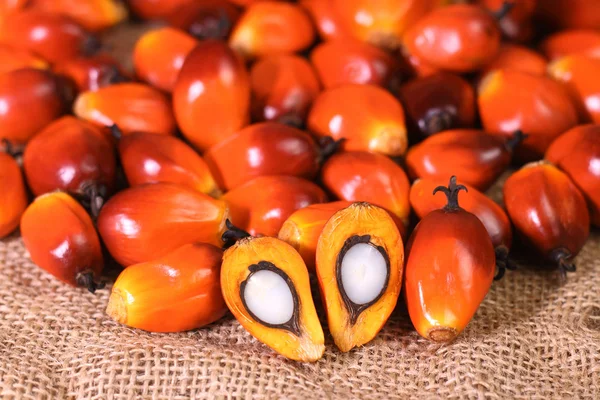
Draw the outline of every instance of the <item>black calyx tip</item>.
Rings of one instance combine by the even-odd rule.
[[[1,142],[3,144],[4,152],[10,156],[14,158],[16,158],[23,155],[24,148],[22,146],[18,146],[16,145],[8,139],[7,138],[3,138],[2,137]]]
[[[509,258],[509,251],[507,247],[503,245],[496,247],[495,251],[496,259],[496,273],[493,280],[500,280],[505,274],[506,270],[516,270],[518,265],[514,263],[514,261]]]
[[[435,109],[427,112],[424,118],[419,122],[419,126],[425,135],[429,136],[452,128],[453,124],[454,116],[450,111],[442,109]]]
[[[550,257],[557,265],[562,279],[566,281],[567,273],[576,271],[576,266],[573,261],[573,255],[568,249],[564,248],[559,248],[552,252]]]
[[[112,124],[109,128],[112,136],[116,139],[119,140],[121,139],[123,135],[123,131],[121,130],[117,124]]]
[[[516,147],[526,139],[527,139],[529,135],[525,134],[520,130],[516,130],[511,136],[511,137],[507,139],[505,143],[505,147],[508,151],[513,152]]]
[[[510,1],[505,0],[499,9],[491,13],[494,19],[498,21],[500,21],[507,16],[510,11],[512,10],[515,5],[515,1],[514,0]]]
[[[85,271],[80,273],[76,277],[76,282],[79,287],[83,287],[87,289],[90,293],[94,294],[96,291],[105,287],[105,282],[98,282],[94,281],[94,276],[93,272],[89,271]]]
[[[97,53],[102,47],[102,42],[94,35],[88,34],[84,40],[82,44],[82,54],[87,57],[91,56]]]
[[[319,153],[320,163],[324,162],[340,150],[343,144],[346,140],[345,138],[341,138],[335,141],[332,137],[326,136],[319,138],[318,142],[319,148]]]
[[[88,210],[94,222],[98,217],[100,212],[105,202],[108,195],[108,190],[106,186],[96,182],[90,181],[82,184],[80,191],[80,201],[84,207]]]
[[[468,189],[463,185],[457,185],[456,176],[451,176],[448,187],[443,186],[439,186],[434,189],[433,194],[434,195],[439,191],[443,192],[447,198],[447,203],[444,209],[450,211],[458,210],[460,207],[458,201],[458,194],[461,190],[468,191]]]
[[[107,86],[109,85],[128,82],[131,80],[123,75],[120,70],[118,66],[114,65],[108,66],[103,80],[103,84]]]
[[[222,234],[221,238],[224,243],[223,249],[227,249],[234,245],[238,240],[251,236],[249,233],[233,225],[233,224],[228,218],[226,221],[226,226],[227,230]]]

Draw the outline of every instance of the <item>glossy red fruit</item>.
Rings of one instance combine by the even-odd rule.
[[[55,65],[53,69],[55,73],[64,76],[74,83],[79,92],[92,91],[121,82],[128,79],[122,70],[117,60],[106,54],[101,54],[89,57],[78,57]]]
[[[421,178],[436,178],[446,182],[452,175],[461,176],[461,181],[483,191],[487,190],[508,167],[511,161],[513,149],[523,138],[522,133],[518,131],[508,140],[500,137],[487,134],[482,131],[473,129],[456,129],[442,132],[432,136],[410,149],[406,158],[408,172],[412,179]]]
[[[333,5],[333,0],[300,0],[299,4],[306,9],[311,16],[321,38],[325,40],[346,37],[351,37],[351,34],[343,27],[338,14]]]
[[[247,124],[249,117],[250,89],[249,78],[244,63],[224,42],[208,40],[200,43],[188,56],[181,70],[173,92],[173,107],[178,124],[184,135],[195,147],[201,150],[205,150],[233,134]]]
[[[547,37],[543,40],[540,46],[541,51],[550,61],[570,55],[581,54],[596,58],[600,58],[600,32],[593,29],[572,29],[558,32]]]
[[[172,136],[137,132],[119,138],[118,147],[121,164],[130,186],[139,186],[147,183],[170,182],[183,185],[214,197],[218,197],[221,193],[204,159],[183,141]]]
[[[485,131],[506,136],[512,135],[515,130],[521,130],[529,136],[515,149],[516,159],[520,162],[541,159],[546,149],[555,138],[565,131],[578,123],[577,110],[565,89],[558,83],[549,78],[512,70],[494,70],[485,76],[481,81],[478,88],[478,103],[480,115]]]
[[[0,27],[0,41],[31,51],[52,63],[62,62],[83,55],[90,55],[97,51],[100,45],[96,38],[67,16],[55,14],[34,10],[25,10],[10,16]]]
[[[408,224],[408,219],[410,212],[409,196],[410,184],[402,168],[387,157],[380,154],[361,152],[343,152],[332,156],[323,166],[321,173],[321,181],[328,191],[340,200],[369,202],[389,210],[402,220],[404,224]]]
[[[119,0],[79,0],[75,3],[70,0],[31,0],[29,5],[33,8],[45,11],[54,14],[66,15],[70,17],[85,28],[94,32],[103,30],[113,26],[127,19],[128,15],[127,9],[123,1]]]
[[[263,58],[254,64],[250,72],[250,79],[252,94],[252,116],[255,121],[276,121],[299,127],[304,125],[310,106],[320,91],[320,83],[311,65],[303,58],[293,55],[277,55]]]
[[[229,215],[228,208],[224,202],[182,185],[171,183],[155,183],[130,188],[120,192],[109,200],[101,210],[97,223],[98,229],[103,241],[113,258],[123,266],[127,266],[156,259],[165,255],[182,245],[197,242],[204,242],[218,246],[222,245],[221,236],[225,229],[225,222]]]
[[[552,25],[564,28],[581,28],[598,29],[600,26],[600,2],[593,0],[539,0],[538,3],[537,11],[541,18]]]
[[[127,2],[132,12],[140,18],[147,20],[160,19],[164,19],[173,13],[177,8],[190,2],[190,0],[128,0]]]
[[[532,18],[535,11],[538,0],[512,0],[508,2],[512,7],[499,21],[499,25],[505,37],[511,40],[522,42],[530,40],[533,33],[533,23]],[[491,12],[495,12],[503,8],[507,0],[478,0],[478,3]]]
[[[408,145],[407,140],[404,111],[399,101],[387,91],[374,85],[366,85],[348,84],[326,90],[317,97],[309,114],[307,126],[310,131],[318,136],[330,137],[336,140],[344,139],[343,149],[350,151],[368,151],[380,153],[391,156],[399,156],[404,154]]]
[[[554,140],[546,152],[545,159],[552,163],[568,174],[571,179],[581,191],[587,199],[591,212],[592,223],[597,226],[600,226],[600,125],[582,125],[571,129]]]
[[[253,235],[277,236],[280,229],[286,219],[295,211],[313,204],[326,202],[327,198],[323,190],[313,183],[301,178],[290,176],[262,176],[253,179],[242,185],[226,193],[222,198],[230,206],[231,220],[235,226],[244,230]]]
[[[251,59],[275,54],[299,52],[309,47],[315,39],[315,31],[309,16],[300,6],[291,3],[270,1],[261,1],[248,6],[234,28],[229,39],[229,45],[246,58]]]
[[[467,326],[490,289],[494,275],[495,265],[494,248],[484,226],[477,217],[459,206],[458,192],[465,187],[457,184],[454,176],[448,187],[438,187],[435,191],[443,191],[447,197],[447,203],[444,208],[433,211],[423,218],[412,233],[406,248],[406,262],[404,286],[405,300],[412,323],[420,335],[435,342],[447,342],[452,340]]]
[[[475,95],[474,90],[468,82],[459,76],[451,73],[441,72],[430,76],[412,80],[403,85],[399,91],[399,95],[404,105],[410,126],[410,131],[419,132],[419,137],[425,137],[445,130],[459,128],[470,128],[475,125],[476,111]]]
[[[501,36],[496,20],[488,11],[477,5],[458,4],[445,7],[437,8],[422,18],[407,31],[404,42],[409,54],[413,54],[426,63],[436,68],[463,73],[476,71],[484,67],[495,58],[499,49]]]
[[[552,62],[548,67],[548,74],[557,81],[563,83],[569,92],[574,103],[578,109],[580,122],[587,122],[600,123],[600,78],[600,59],[596,59],[583,55],[567,56]]]
[[[372,45],[353,39],[339,39],[324,42],[317,46],[311,53],[310,58],[325,88],[330,88],[348,83],[365,84],[373,84],[388,88],[397,88],[400,81],[400,66],[398,61],[388,53]]]
[[[577,255],[585,243],[589,235],[590,219],[585,199],[579,190],[566,174],[551,164],[545,162],[529,163],[508,178],[504,186],[504,201],[509,215],[519,234],[541,254],[545,259],[558,265],[560,271],[564,274],[576,269],[571,259]]]
[[[99,278],[104,266],[102,251],[99,239],[92,220],[83,207],[70,196],[63,192],[53,192],[38,197],[27,209],[21,218],[21,233],[24,245],[28,251],[33,262],[60,280],[73,286],[85,287],[93,293],[99,286],[95,283]]]
[[[277,123],[260,123],[246,127],[208,150],[204,155],[207,162],[220,187],[226,190],[232,189],[258,176],[275,175],[297,176],[313,180],[318,171],[321,159],[320,149],[310,135],[298,129]]]
[[[236,23],[241,13],[239,9],[227,0],[194,0],[183,4],[176,8],[166,19],[167,23],[171,26],[185,31],[199,40],[213,39],[226,40]]]
[[[18,227],[21,217],[27,206],[28,202],[26,188],[20,167],[14,158],[8,154],[0,152],[0,239],[6,237]]]
[[[25,143],[47,125],[66,111],[66,105],[67,101],[63,87],[55,76],[50,71],[35,69],[20,69],[0,75],[0,103],[2,107],[0,114],[0,139],[6,139],[15,143]]]
[[[114,151],[112,144],[101,129],[91,124],[70,116],[66,116],[53,122],[44,129],[29,142],[24,152],[23,165],[30,189],[37,196],[50,192],[58,190],[80,195],[92,195],[91,191],[100,192],[112,192],[115,186],[116,172],[116,163]]]
[[[509,69],[528,73],[540,76],[544,76],[546,73],[547,60],[539,53],[524,46],[508,43],[503,43],[495,59],[489,63],[481,73],[481,77],[485,76],[488,72],[498,69]]]
[[[28,50],[11,46],[11,45],[0,43],[0,60],[2,60],[2,64],[0,66],[0,74],[13,71],[18,69],[30,67],[40,69],[48,69],[49,67],[48,63]]]

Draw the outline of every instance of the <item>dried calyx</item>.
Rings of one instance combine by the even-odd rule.
[[[505,148],[510,152],[514,151],[515,148],[526,139],[529,135],[525,134],[520,130],[516,130],[512,135],[511,137],[506,140],[505,144]]]
[[[320,138],[318,142],[319,148],[319,163],[322,164],[334,154],[338,152],[346,139],[342,138],[335,141],[332,137],[326,136]]]
[[[558,266],[559,271],[561,275],[562,279],[566,279],[568,272],[576,272],[576,266],[573,261],[573,257],[571,253],[568,249],[564,248],[560,248],[553,251],[550,257]]]
[[[238,240],[252,236],[249,233],[233,225],[233,224],[228,218],[225,222],[227,230],[222,234],[221,238],[224,243],[223,249],[227,249],[234,245]]]
[[[500,280],[504,276],[507,269],[513,271],[517,269],[517,265],[510,259],[509,255],[509,251],[507,247],[502,245],[495,248],[496,266],[496,275],[494,276],[494,280]]]
[[[24,151],[24,146],[22,146],[16,145],[6,138],[2,138],[1,142],[3,146],[3,151],[7,154],[14,158],[16,158],[22,156]]]
[[[82,184],[79,191],[73,194],[74,196],[79,202],[90,214],[94,221],[96,220],[108,196],[108,191],[106,186],[92,181],[87,181]]]
[[[453,126],[454,115],[451,111],[444,109],[435,108],[428,111],[422,120],[418,122],[420,129],[427,135],[432,135],[436,133],[451,129]]]
[[[504,1],[498,10],[491,12],[493,18],[497,20],[498,21],[500,21],[505,18],[515,5],[515,1]]]
[[[91,293],[95,293],[96,290],[101,289],[105,287],[105,282],[98,282],[94,281],[94,276],[93,272],[89,271],[84,271],[77,274],[76,278],[76,282],[79,287],[83,287],[87,289]]]
[[[447,203],[443,210],[450,211],[455,211],[460,209],[458,201],[458,194],[460,190],[469,191],[466,187],[462,185],[457,185],[456,180],[456,176],[451,176],[448,187],[443,186],[439,186],[434,189],[433,193],[434,195],[439,191],[443,192],[447,198]]]

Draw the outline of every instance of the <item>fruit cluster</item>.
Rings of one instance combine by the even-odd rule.
[[[600,226],[600,2],[588,0],[479,0],[468,3],[445,0],[301,0],[297,2],[240,0],[105,0],[1,0],[0,5],[0,164],[0,238],[19,228],[33,262],[62,281],[94,291],[104,285],[103,268],[110,258],[125,268],[112,287],[107,314],[127,326],[155,332],[174,332],[198,328],[216,321],[229,310],[252,335],[281,354],[294,360],[315,361],[324,353],[324,335],[311,292],[310,274],[316,275],[330,333],[341,351],[372,341],[393,311],[402,291],[415,330],[425,338],[441,343],[454,339],[469,323],[494,281],[516,266],[509,256],[515,228],[515,242],[536,252],[540,264],[553,266],[564,275],[576,269],[573,260],[587,240],[591,225]],[[103,50],[102,33],[130,17],[164,23],[140,37],[131,55],[134,71],[129,71]],[[504,209],[484,194],[512,164],[520,167],[504,183]]]

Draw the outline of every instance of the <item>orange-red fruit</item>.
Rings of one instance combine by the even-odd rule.
[[[25,211],[21,220],[21,233],[24,244],[28,251],[33,262],[60,280],[74,286],[84,286],[93,292],[95,288],[94,281],[100,277],[104,265],[100,242],[92,221],[82,206],[66,193],[62,192],[53,192],[38,197]]]
[[[0,41],[21,48],[26,49],[40,56],[51,63],[61,62],[82,55],[90,55],[98,49],[99,43],[96,38],[67,16],[34,10],[26,10],[10,16],[0,27]]]
[[[0,151],[0,239],[8,235],[18,227],[21,217],[27,206],[28,200],[24,180],[19,166],[13,157]]]
[[[547,77],[537,76],[514,70],[495,70],[486,75],[479,84],[478,91],[478,102],[480,114],[484,129],[488,132],[500,134],[504,136],[512,135],[515,130],[521,130],[529,136],[516,148],[515,154],[518,161],[527,161],[541,159],[546,149],[557,136],[578,123],[577,109],[563,86]]]
[[[382,47],[394,49],[399,47],[406,30],[435,7],[436,0],[386,0],[382,1],[362,0],[331,0],[333,12],[337,15],[344,29],[357,39]]]
[[[524,46],[508,43],[502,44],[498,53],[495,59],[489,63],[481,73],[482,77],[489,72],[496,69],[506,69],[515,70],[541,76],[545,76],[546,72],[547,61],[542,55]]]
[[[598,29],[600,26],[600,2],[593,0],[539,0],[537,6],[537,11],[541,18],[553,25],[563,28],[581,28]]]
[[[303,125],[311,105],[320,92],[320,83],[310,63],[301,57],[294,55],[276,55],[263,58],[254,64],[250,72],[250,78],[252,93],[252,116],[255,121],[275,121],[297,126]]]
[[[139,186],[147,183],[168,182],[177,183],[183,185],[212,196],[219,196],[220,192],[215,181],[212,176],[207,164],[200,155],[184,142],[172,136],[148,133],[137,132],[124,136],[119,139],[118,148],[122,167],[130,186]]]
[[[568,174],[571,179],[584,195],[587,199],[591,212],[592,223],[597,226],[600,226],[600,125],[584,125],[573,128],[558,137],[551,145],[546,152],[545,159],[552,163]]]
[[[228,208],[224,202],[182,185],[171,183],[156,183],[130,188],[120,192],[109,200],[102,209],[98,218],[97,225],[102,239],[113,258],[123,266],[127,266],[142,262],[151,261],[163,256],[183,245],[196,242],[202,242],[222,246],[221,236],[225,229],[225,222],[229,215]]]
[[[464,4],[457,4],[438,8],[423,17],[408,30],[404,39],[405,45],[409,53],[414,55],[436,68],[464,73],[476,71],[484,67],[496,57],[500,44],[501,35],[496,21],[490,13],[480,6]]]
[[[532,17],[535,11],[538,0],[511,0],[512,7],[508,13],[501,18],[498,22],[504,36],[511,40],[522,42],[528,41],[531,37],[533,33],[533,28]],[[498,12],[504,6],[505,0],[480,0],[477,2],[492,12]]]
[[[74,83],[79,92],[88,91],[94,91],[106,86],[114,84],[126,79],[117,60],[110,56],[105,54],[100,54],[90,57],[79,57],[55,65],[53,69],[55,73],[67,77],[70,81]]]
[[[164,27],[146,33],[139,38],[133,51],[133,62],[136,75],[141,79],[155,87],[169,92],[173,90],[179,73],[187,56],[194,48],[198,44],[197,40],[176,28]]]
[[[134,14],[143,19],[151,20],[154,19],[162,19],[167,17],[179,7],[191,1],[189,0],[128,0],[127,3]]]
[[[379,87],[372,85],[347,84],[324,91],[317,97],[309,114],[308,121],[308,130],[319,136],[329,136],[336,140],[344,139],[343,150],[355,150],[376,152],[391,156],[399,156],[405,153],[407,146],[407,138],[404,112],[399,101],[387,91]]]
[[[501,137],[487,134],[481,131],[473,129],[456,129],[442,132],[432,136],[410,149],[406,158],[407,169],[411,178],[436,178],[446,181],[453,175],[461,176],[461,181],[484,191],[491,186],[510,164],[513,148],[521,139],[520,134],[514,134],[512,140],[505,139]]]
[[[551,77],[564,84],[578,109],[580,122],[587,122],[600,123],[600,59],[596,59],[582,55],[572,55],[557,60],[551,63],[548,67],[548,72]]]
[[[338,13],[334,8],[332,0],[300,0],[300,5],[306,9],[311,16],[321,38],[325,40],[351,36],[342,25]]]
[[[231,135],[247,124],[249,117],[250,89],[249,78],[243,61],[231,51],[225,43],[218,41],[208,40],[201,42],[187,57],[181,70],[173,91],[173,107],[178,124],[184,135],[195,147],[201,150],[205,150]]]
[[[101,129],[93,125],[70,116],[65,116],[53,122],[44,129],[29,142],[25,149],[23,160],[24,169],[30,189],[37,196],[52,191],[59,190],[81,194],[91,187],[99,188],[103,187],[110,192],[114,189],[116,172],[116,161],[112,144]]]
[[[323,166],[321,173],[321,179],[327,190],[339,199],[349,201],[363,201],[377,205],[390,211],[407,224],[410,211],[409,196],[410,184],[402,168],[387,157],[380,154],[364,152],[344,152],[332,156]]]
[[[79,0],[75,3],[71,0],[32,0],[30,3],[33,8],[42,10],[51,13],[65,15],[70,17],[85,28],[91,31],[100,31],[115,25],[125,20],[128,16],[128,12],[124,2],[117,0]]]
[[[572,29],[558,32],[547,37],[543,40],[540,46],[541,51],[550,61],[570,55],[581,54],[596,58],[600,58],[600,32],[592,29]]]
[[[275,175],[283,175],[296,176],[311,179],[317,174],[319,167],[319,150],[313,138],[304,131],[278,123],[267,122],[251,125],[245,128],[209,149],[204,155],[207,162],[220,187],[227,190],[232,189],[258,176]]]
[[[7,139],[12,142],[19,143],[25,143],[48,124],[63,114],[66,109],[65,98],[62,86],[53,74],[46,70],[32,69],[22,69],[0,74],[0,102],[2,110],[0,114],[0,139]]]
[[[106,313],[117,321],[131,327],[153,332],[179,332],[199,328],[220,319],[226,313],[227,308],[221,293],[220,273],[223,251],[209,244],[196,243],[183,246],[156,260],[129,266],[120,274],[113,287]]]
[[[25,49],[14,47],[12,45],[0,43],[0,59],[2,62],[0,65],[0,74],[13,71],[19,69],[28,67],[42,69],[48,69],[49,67],[48,63],[44,60],[31,52]]]
[[[194,0],[183,4],[176,8],[166,19],[169,25],[185,31],[194,37],[200,40],[213,39],[225,40],[229,35],[241,13],[239,9],[227,0]]]
[[[138,83],[121,83],[101,88],[96,91],[89,91],[81,93],[77,98],[73,107],[74,113],[79,117],[100,126],[111,126],[115,124],[126,134],[138,131],[170,135],[174,134],[176,125],[169,98],[157,89],[147,85]]]
[[[580,191],[566,174],[552,164],[541,162],[527,164],[508,178],[503,188],[505,205],[511,220],[522,237],[530,244],[547,260],[557,264],[562,272],[574,271],[575,267],[572,260],[579,252],[585,243],[589,235],[590,218],[585,200]]]
[[[331,88],[345,83],[372,84],[394,89],[399,85],[400,75],[400,66],[398,61],[385,51],[374,46],[354,39],[339,39],[327,41],[317,46],[311,53],[310,58],[325,88]]]
[[[495,269],[495,255],[491,240],[484,226],[476,216],[460,207],[457,198],[459,187],[451,184],[447,189],[448,203],[444,208],[433,211],[423,218],[412,233],[406,248],[406,263],[404,287],[405,299],[411,320],[419,335],[436,342],[447,342],[452,340],[467,326],[491,287]]]
[[[474,127],[476,115],[475,93],[470,83],[457,75],[445,72],[441,72],[427,77],[419,78],[409,81],[400,88],[399,94],[405,108],[408,120],[413,130],[420,133],[420,136],[428,136],[449,129]]]
[[[29,0],[2,0],[0,3],[0,23],[1,23],[15,13],[18,12],[26,7]]]
[[[253,179],[242,185],[226,193],[222,198],[230,206],[231,220],[234,225],[246,231],[252,235],[276,236],[284,222],[294,211],[316,203],[323,203],[327,201],[327,197],[321,188],[309,181],[301,178],[290,176],[262,176]]]
[[[251,5],[244,12],[234,28],[229,39],[229,45],[234,49],[247,58],[253,58],[282,53],[291,53],[301,51],[309,47],[315,39],[315,32],[309,16],[299,5],[282,2],[262,1]]]

